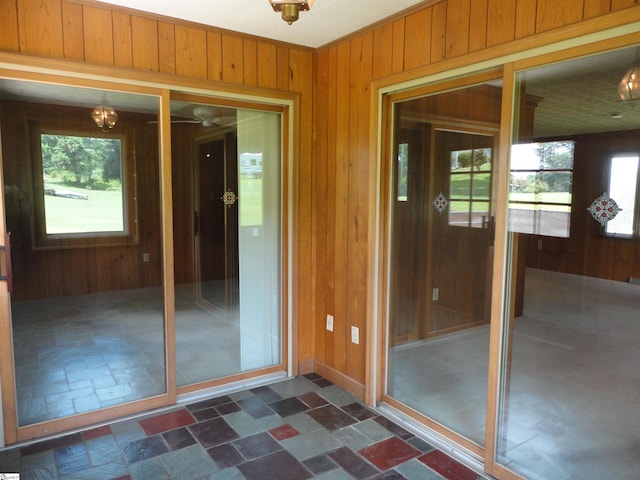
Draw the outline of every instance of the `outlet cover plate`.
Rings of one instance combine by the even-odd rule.
[[[359,344],[359,328],[355,326],[351,326],[351,339],[352,343],[357,344]]]

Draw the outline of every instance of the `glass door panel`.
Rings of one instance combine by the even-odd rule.
[[[166,394],[164,317],[163,313],[160,179],[157,124],[158,97],[4,80],[0,84],[3,98],[0,107],[3,129],[3,167],[7,230],[11,232],[13,277],[11,297],[11,319],[16,386],[17,426],[27,427]],[[104,120],[104,106],[113,107],[117,115],[114,126]],[[97,118],[91,118],[94,107],[100,109]],[[44,432],[56,431],[56,426],[47,426]]]
[[[640,390],[638,342],[640,334],[637,323],[640,301],[638,286],[631,283],[639,264],[630,252],[637,247],[638,162],[628,163],[620,190],[617,158],[637,158],[640,148],[637,132],[640,127],[637,105],[619,99],[616,84],[637,58],[636,47],[520,72],[517,76],[521,112],[511,153],[508,278],[511,285],[507,301],[496,458],[499,463],[528,479],[636,479],[640,468],[638,449],[640,433],[629,426],[639,424],[638,397]],[[617,202],[632,217],[617,217],[615,210],[607,210],[610,221],[604,221],[596,208],[604,197]],[[635,192],[635,197],[628,202],[629,192]]]
[[[407,407],[479,446],[484,445],[489,341],[490,295],[493,230],[492,203],[493,168],[501,99],[501,87],[480,85],[450,92],[399,102],[394,105],[394,157],[390,197],[391,208],[387,394]]]
[[[176,353],[177,385],[182,388],[281,363],[280,218],[280,191],[281,153],[280,114],[185,102],[174,100],[172,104],[173,121],[172,130],[174,169],[174,218],[176,297]]]

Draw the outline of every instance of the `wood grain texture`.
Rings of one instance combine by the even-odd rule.
[[[132,33],[131,16],[123,13],[115,12],[113,14],[114,59],[114,64],[119,67],[124,67],[133,68],[132,38]]]
[[[487,21],[487,45],[488,47],[505,43],[511,41],[515,38],[515,30],[516,0],[488,0]]]
[[[0,50],[12,52],[18,52],[20,49],[20,44],[18,32],[18,27],[17,0],[2,0],[2,9],[3,13],[0,17]]]
[[[207,60],[205,48],[194,48],[194,45],[206,46],[206,32],[204,29],[188,27],[180,25],[176,25],[175,30],[175,38],[176,74],[183,76],[202,79],[207,78]]]
[[[429,64],[431,59],[431,40],[432,18],[433,8],[430,7],[412,14],[405,19],[405,39],[404,68],[408,70]]]
[[[106,9],[84,6],[83,11],[84,39],[85,60],[90,63],[94,63],[110,65],[114,65],[114,44],[112,15],[110,11]]]
[[[222,36],[222,70],[223,74],[222,78],[225,82],[241,84],[244,78],[243,68],[244,64],[243,53],[243,39],[240,37],[224,34]]]
[[[20,52],[48,57],[63,57],[62,15],[61,0],[18,0],[17,7]],[[10,5],[8,14],[13,13]]]
[[[132,64],[134,69],[155,72],[159,71],[159,41],[158,22],[154,20],[136,16],[132,16],[131,21],[132,49]]]
[[[84,48],[83,39],[84,31],[82,6],[78,4],[65,1],[63,1],[62,6],[63,29],[64,57],[70,60],[76,60],[80,61],[84,60]]]

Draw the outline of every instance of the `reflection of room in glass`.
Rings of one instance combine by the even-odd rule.
[[[512,145],[509,202],[510,230],[516,232],[569,238],[571,208],[574,147],[574,141],[553,141]]]
[[[616,235],[629,237],[638,233],[636,214],[636,208],[638,189],[638,169],[639,159],[638,155],[627,155],[613,156],[611,160],[610,172],[608,196],[616,201],[620,209],[615,217],[606,223],[605,232],[610,235]],[[634,225],[636,226],[634,233]]]

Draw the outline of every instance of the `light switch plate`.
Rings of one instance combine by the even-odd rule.
[[[334,319],[333,315],[327,314],[326,319],[326,330],[333,332],[334,326]]]

